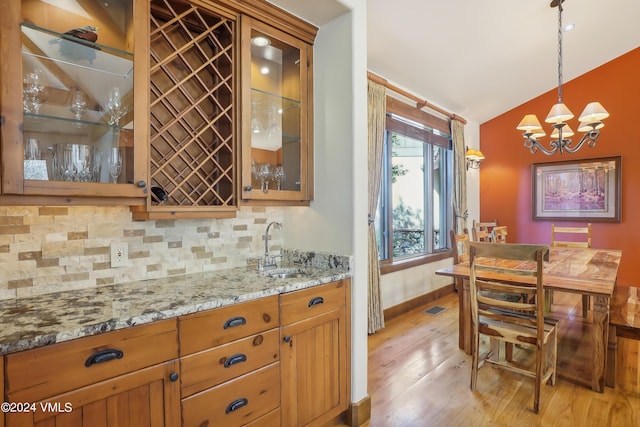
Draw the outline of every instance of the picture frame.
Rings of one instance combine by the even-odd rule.
[[[620,222],[621,212],[621,156],[542,163],[533,163],[532,168],[532,214],[533,220],[607,222]]]

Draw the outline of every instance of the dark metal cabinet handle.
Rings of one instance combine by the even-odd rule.
[[[137,186],[141,188],[145,188],[147,185],[145,181],[141,180],[137,182]]]
[[[244,325],[246,325],[247,321],[244,317],[237,316],[239,317],[233,317],[227,320],[224,325],[222,329],[226,329],[230,327],[234,327]]]
[[[179,375],[176,373],[174,372],[169,375],[169,378],[172,383],[173,382],[177,381],[179,379]]]
[[[321,297],[315,297],[311,299],[308,304],[308,307],[312,307],[316,305],[322,304],[324,303],[324,299]]]
[[[235,364],[245,362],[247,361],[247,356],[244,354],[236,354],[226,359],[225,363],[224,361],[224,367],[227,368]]]
[[[103,363],[112,360],[117,359],[121,359],[125,356],[122,350],[116,349],[107,349],[100,351],[93,354],[85,361],[85,366],[88,367],[92,366],[94,364]]]
[[[228,405],[225,411],[226,414],[230,414],[229,413],[237,410],[247,405],[248,403],[248,399],[244,398],[240,398],[235,400]]]
[[[285,336],[284,338],[283,336],[283,341],[287,343],[289,343],[291,341],[291,337],[289,336]]]

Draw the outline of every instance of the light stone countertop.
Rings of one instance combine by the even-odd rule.
[[[0,355],[12,353],[78,338],[183,315],[319,285],[351,277],[347,267],[338,268],[320,267],[302,267],[309,275],[304,277],[280,279],[261,275],[254,269],[239,268],[158,279],[50,294],[20,299],[0,301]]]

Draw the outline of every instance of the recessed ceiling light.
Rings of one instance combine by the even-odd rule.
[[[262,36],[259,36],[252,38],[252,44],[256,46],[262,47],[266,46],[270,44],[270,40],[267,38]]]
[[[567,25],[564,28],[564,32],[568,32],[574,29],[575,28],[575,24],[573,23],[571,23]]]
[[[262,67],[260,71],[261,71],[261,74],[265,75],[269,74],[269,68],[265,66],[266,67]]]

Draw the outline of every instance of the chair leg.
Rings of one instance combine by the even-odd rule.
[[[551,359],[552,365],[551,386],[555,386],[556,382],[557,366],[557,342],[558,344],[557,328],[553,331],[553,335],[550,341],[551,347]],[[549,345],[549,343],[546,344]]]
[[[587,314],[590,307],[590,299],[589,295],[582,295],[582,312],[583,318],[587,318]]]
[[[510,343],[506,342],[505,345],[505,360],[511,362],[513,361],[513,350],[514,346],[513,343]]]
[[[534,402],[534,411],[537,415],[539,413],[539,409],[540,395],[542,380],[544,357],[542,352],[538,351],[536,357],[536,375],[535,379]]]
[[[478,369],[479,357],[478,353],[479,351],[479,338],[476,330],[472,339],[472,346],[471,350],[472,354],[472,366],[471,375],[470,388],[472,391],[476,390]]]

